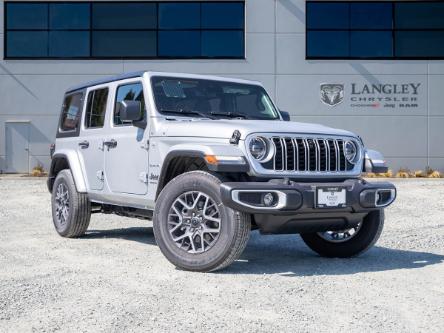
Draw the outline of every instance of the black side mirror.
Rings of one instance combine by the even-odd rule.
[[[290,121],[290,116],[289,112],[284,111],[280,110],[281,118],[282,116],[283,121]]]
[[[118,102],[118,112],[122,121],[131,121],[134,126],[145,129],[146,127],[146,122],[143,118],[142,105],[140,101],[126,100]]]

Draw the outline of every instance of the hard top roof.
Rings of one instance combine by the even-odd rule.
[[[149,73],[152,76],[181,77],[186,78],[217,80],[232,82],[244,83],[255,84],[260,84],[260,82],[248,80],[223,77],[208,75],[201,75],[182,73],[155,72],[145,71],[138,71],[136,72],[125,73],[114,76],[107,77],[100,79],[87,82],[71,87],[66,91],[69,93],[80,90],[90,87],[111,82],[116,81],[133,78],[142,77],[145,73]]]
[[[67,90],[67,93],[75,91],[84,89],[89,87],[107,83],[120,80],[139,77],[142,77],[143,75],[146,71],[139,71],[135,72],[125,73],[119,75],[107,77],[100,79],[87,82],[71,87]]]

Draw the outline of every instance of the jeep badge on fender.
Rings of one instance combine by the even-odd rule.
[[[262,234],[298,233],[311,249],[325,257],[351,257],[362,253],[374,245],[381,233],[384,222],[384,209],[396,199],[396,188],[389,182],[369,183],[361,178],[362,172],[383,172],[387,170],[384,159],[380,153],[365,148],[361,139],[353,133],[314,124],[290,122],[288,113],[279,110],[259,82],[199,75],[148,72],[144,71],[122,75],[76,86],[65,92],[48,181],[48,188],[52,195],[52,213],[54,226],[62,237],[80,237],[86,232],[92,212],[109,213],[152,220],[156,241],[165,257],[176,266],[188,270],[205,272],[219,270],[229,265],[242,254],[252,229],[259,229]],[[343,100],[342,86],[338,85],[323,85],[322,96],[324,103],[334,106]]]

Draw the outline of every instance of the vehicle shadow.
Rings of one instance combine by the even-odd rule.
[[[128,227],[130,228],[125,228],[102,230],[88,230],[86,234],[81,238],[86,239],[99,239],[114,238],[128,240],[146,244],[151,245],[156,245],[152,227]]]
[[[444,263],[444,255],[425,252],[388,248],[377,245],[359,257],[351,258],[325,258],[321,257],[309,249],[298,235],[261,236],[257,233],[253,232],[247,247],[240,259],[223,271],[224,274],[277,274],[285,276],[343,275],[365,272],[374,272],[403,269],[414,269],[436,264]]]
[[[322,258],[307,248],[298,235],[278,235],[262,236],[256,231],[251,234],[249,242],[242,256],[225,270],[218,272],[218,274],[278,274],[284,276],[342,275],[353,274],[363,272],[373,272],[403,269],[415,269],[444,262],[444,256],[432,253],[407,250],[394,249],[376,246],[366,253],[359,257],[343,259],[335,258]],[[115,238],[138,242],[150,245],[156,245],[152,227],[132,227],[107,230],[90,230],[81,238],[88,239],[98,239]]]

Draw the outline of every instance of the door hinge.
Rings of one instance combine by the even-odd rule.
[[[145,172],[141,172],[139,175],[139,180],[144,183],[148,183],[148,174]]]
[[[101,181],[104,181],[104,171],[102,170],[100,170],[96,172],[96,174],[97,178]]]
[[[141,147],[142,149],[149,150],[149,140],[146,141],[146,142],[141,145]]]

